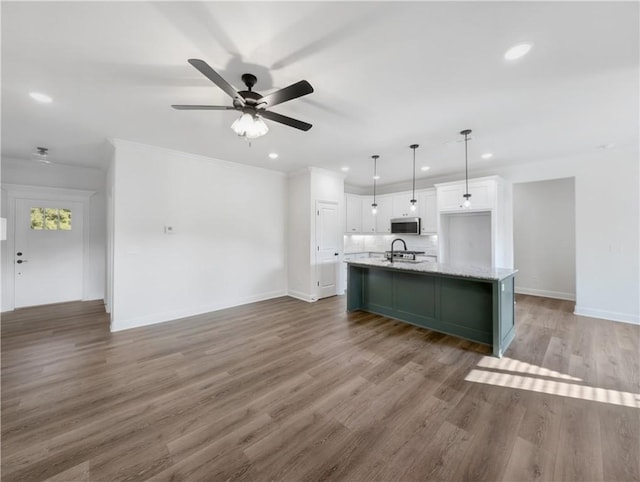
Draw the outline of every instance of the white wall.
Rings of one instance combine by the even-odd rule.
[[[516,279],[516,292],[563,299],[575,300],[576,291],[575,264],[576,251],[575,228],[575,199],[574,178],[514,184],[514,227],[515,267],[519,270]]]
[[[287,286],[286,200],[287,188],[285,175],[277,172],[119,140],[115,140],[114,177],[114,231],[113,295],[111,327],[114,331],[173,319],[264,299],[285,295]],[[164,234],[163,226],[173,226],[175,234]]]
[[[84,281],[83,291],[86,300],[104,299],[105,281],[105,198],[104,194],[105,172],[98,169],[84,168],[60,164],[52,164],[46,165],[27,160],[9,159],[3,159],[1,164],[2,174],[2,183],[95,191],[97,193],[90,197],[89,264]],[[2,305],[2,312],[13,308],[13,302],[6,296],[7,288],[12,282],[9,266],[13,257],[6,253],[6,242],[2,242],[2,284],[3,288]],[[2,217],[6,217],[6,194],[3,189],[2,200]]]

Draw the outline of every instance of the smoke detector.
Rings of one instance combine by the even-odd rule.
[[[42,147],[37,147],[37,151],[36,152],[32,154],[33,160],[46,164],[51,164],[51,162],[48,158],[48,148]]]

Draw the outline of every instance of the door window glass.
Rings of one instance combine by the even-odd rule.
[[[67,208],[32,207],[30,211],[31,220],[31,229],[38,230],[65,230],[67,231],[72,229],[72,210]]]

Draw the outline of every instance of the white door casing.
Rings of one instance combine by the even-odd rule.
[[[339,272],[338,265],[340,249],[339,248],[339,232],[340,230],[338,204],[333,202],[320,201],[316,201],[316,260],[317,294],[318,299],[336,295],[338,291],[338,280]]]
[[[24,200],[38,203],[33,207],[53,207],[64,208],[76,205],[75,210],[80,209],[79,213],[72,214],[72,227],[78,227],[75,236],[81,238],[79,243],[81,252],[80,283],[80,298],[77,294],[73,295],[75,299],[87,299],[87,286],[83,281],[90,278],[90,236],[89,232],[90,220],[90,199],[95,191],[8,184],[2,184],[2,188],[7,194],[7,243],[6,247],[7,261],[3,267],[6,283],[3,287],[3,311],[26,305],[22,304],[16,305],[16,282],[21,283],[16,278],[17,252],[24,252],[22,259],[27,259],[28,263],[21,263],[22,267],[32,266],[25,250],[17,250],[17,243],[23,242],[17,232],[17,212]],[[70,292],[72,287],[77,291],[77,286],[67,281],[63,270],[63,275],[58,278],[58,282],[67,284]],[[22,294],[18,294],[18,302],[23,304]],[[70,270],[77,274],[78,270]],[[55,302],[47,300],[43,303]],[[32,270],[38,272],[36,268]],[[69,301],[60,299],[59,301]]]

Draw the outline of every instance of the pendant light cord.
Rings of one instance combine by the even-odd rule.
[[[377,167],[377,157],[379,156],[373,156],[374,160],[374,182],[373,199],[374,205],[376,202],[376,187]]]
[[[465,193],[468,194],[468,146],[467,148],[468,142],[468,133],[465,133],[465,177],[466,185]]]
[[[468,189],[468,136],[473,130],[467,129],[460,132],[460,134],[464,135],[465,149],[465,194],[462,196],[468,201],[471,196]]]
[[[409,147],[413,150],[413,181],[412,196],[411,203],[414,207],[416,202],[415,195],[415,158],[416,150],[419,146],[418,144],[414,144]]]
[[[412,199],[415,199],[415,146],[413,149],[413,190]]]
[[[377,159],[381,156],[377,155],[372,155],[371,157],[373,158],[374,162],[374,172],[373,181],[374,179],[373,186],[373,202],[372,207],[375,209],[377,206],[376,201],[376,197],[377,167]]]

